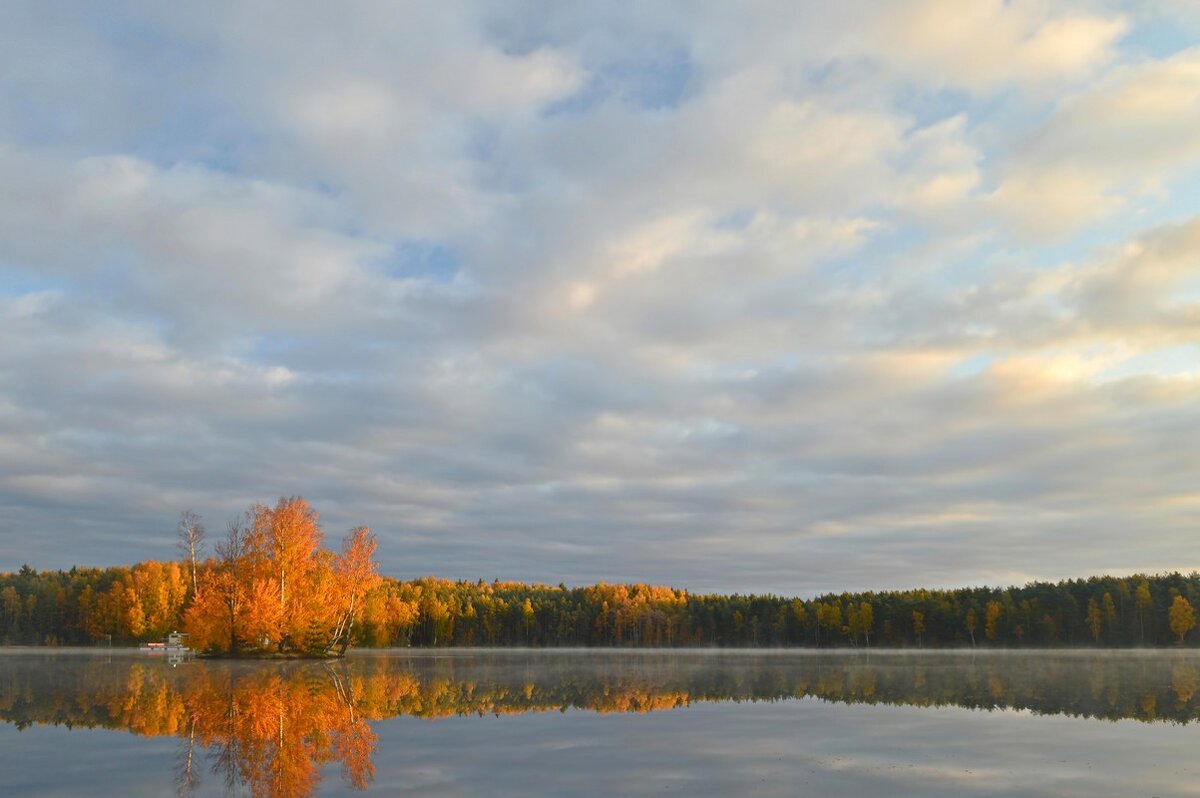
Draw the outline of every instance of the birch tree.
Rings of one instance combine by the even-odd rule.
[[[206,530],[198,514],[189,509],[182,512],[178,524],[178,546],[182,556],[190,565],[190,570],[192,594],[195,595],[197,588],[197,564],[203,553],[203,548],[206,535]]]

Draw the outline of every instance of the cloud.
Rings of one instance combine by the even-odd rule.
[[[133,7],[53,22],[41,3],[18,8],[0,62],[0,500],[0,568],[171,557],[175,516],[190,506],[216,527],[254,501],[300,492],[323,513],[331,536],[358,522],[376,527],[387,572],[574,582],[638,579],[709,589],[793,592],[1070,576],[1101,569],[1191,567],[1185,543],[1195,524],[1195,328],[1197,225],[1184,176],[1194,167],[1194,52],[1146,50],[1148,10],[1033,3],[929,4],[767,8],[759,15],[725,5],[531,9],[366,3],[333,12],[320,4],[159,10]]]
[[[926,0],[916,3],[883,8],[869,27],[873,41],[889,60],[920,73],[922,77],[984,89],[1005,82],[1037,83],[1085,77],[1115,57],[1115,45],[1129,26],[1123,15],[1097,15],[1068,11],[1052,11],[1054,4],[995,0],[966,4],[943,0]]]
[[[1200,152],[1200,55],[1194,48],[1161,60],[1149,60],[1116,68],[1095,84],[1061,99],[1045,123],[1013,154],[993,197],[1001,211],[1013,217],[1021,229],[1036,234],[1056,234],[1109,217],[1138,203],[1166,195],[1172,183],[1196,168]]]

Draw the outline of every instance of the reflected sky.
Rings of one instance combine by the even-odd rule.
[[[460,652],[364,654],[336,663],[170,663],[129,655],[4,653],[0,659],[0,794],[25,796],[93,794],[302,796],[372,793],[414,795],[946,795],[1198,795],[1194,749],[1200,738],[1200,656],[1183,652],[1119,653],[1070,652],[910,654],[627,652]]]

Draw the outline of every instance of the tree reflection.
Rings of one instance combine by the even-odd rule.
[[[375,775],[371,759],[376,736],[356,706],[357,701],[344,674],[334,667],[240,672],[201,666],[188,668],[186,678],[179,682],[179,696],[189,720],[186,761],[191,762],[195,742],[209,750],[213,771],[223,779],[228,790],[244,784],[252,795],[286,798],[311,795],[319,783],[321,765],[337,762],[345,779],[355,787],[365,788]],[[186,777],[178,782],[183,793],[190,782]],[[189,765],[188,776],[194,779],[195,768]]]
[[[201,781],[200,769],[197,763],[197,743],[196,726],[194,720],[189,722],[189,727],[183,738],[175,768],[175,782],[177,793],[181,796],[189,796],[198,791]]]
[[[430,719],[455,716],[575,710],[612,713],[667,711],[703,701],[772,701],[809,697],[829,702],[967,707],[982,710],[1011,709],[1113,720],[1189,723],[1200,718],[1200,657],[1186,652],[1097,656],[1074,653],[958,655],[831,655],[656,653],[541,654],[464,652],[452,656],[366,655],[329,663],[192,662],[173,669],[167,662],[124,657],[17,655],[0,657],[0,718],[22,727],[35,723],[123,729],[143,736],[177,736],[180,745],[173,769],[179,795],[197,793],[204,779],[229,791],[274,798],[313,795],[328,768],[336,766],[346,784],[363,790],[374,781],[375,722],[400,716]]]

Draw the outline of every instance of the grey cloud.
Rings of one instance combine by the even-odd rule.
[[[0,90],[0,329],[0,568],[172,557],[174,518],[191,506],[215,528],[254,501],[301,493],[322,513],[331,537],[360,522],[377,529],[387,572],[546,581],[645,580],[711,590],[798,592],[1069,576],[1097,569],[1192,567],[1184,537],[1195,518],[1195,378],[1132,365],[1129,378],[1110,378],[1088,358],[1118,363],[1188,339],[1195,222],[1164,226],[1173,213],[1150,214],[1126,251],[1082,234],[1069,260],[1017,236],[987,193],[1033,130],[1067,123],[1043,120],[1046,91],[1068,91],[1082,72],[1056,72],[1037,92],[1004,94],[1011,81],[1038,83],[1026,59],[1008,73],[1000,60],[961,81],[973,94],[944,119],[916,120],[904,92],[940,92],[945,82],[850,19],[854,9],[731,23],[729,9],[654,7],[643,21],[616,10],[519,11],[421,8],[399,18],[388,4],[360,4],[344,17],[315,6],[280,15],[274,35],[264,38],[260,8],[162,11],[129,5],[109,29],[145,28],[132,50],[84,23],[37,29],[28,39],[89,54],[98,70],[45,64],[23,49]],[[23,93],[77,106],[77,125],[13,115]],[[208,120],[188,129],[124,111],[143,90],[155,114]],[[1033,36],[1054,14],[1013,27]],[[176,53],[160,76],[152,53]],[[1109,68],[1104,53],[1082,71]]]

